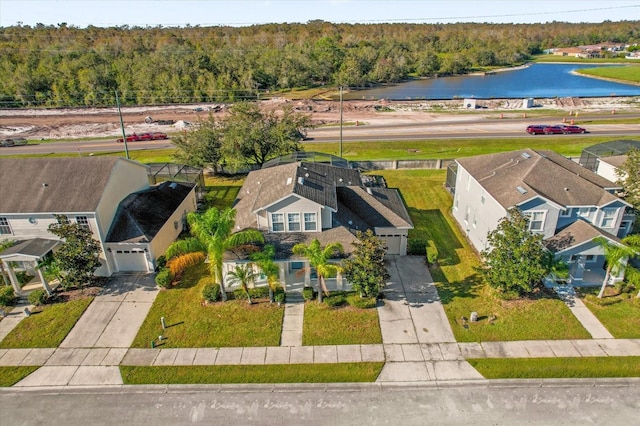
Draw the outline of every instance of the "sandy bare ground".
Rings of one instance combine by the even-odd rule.
[[[96,137],[119,137],[121,133],[118,111],[114,108],[36,109],[0,109],[0,138],[23,137],[29,139],[66,139]],[[464,109],[463,100],[439,101],[344,101],[343,106],[343,121],[382,125],[445,120],[471,121],[484,116],[493,116],[497,113],[520,114],[524,111],[522,99],[498,99],[494,100],[477,100],[477,108],[473,110]],[[223,117],[228,107],[224,104],[186,105],[135,107],[127,107],[122,109],[126,133],[157,131],[172,133],[186,129],[211,115],[215,117]],[[558,98],[534,100],[534,109],[564,110],[568,112],[640,112],[640,97],[606,97],[602,98]],[[340,119],[340,105],[337,101],[296,100],[292,101],[283,98],[261,101],[261,108],[268,110],[279,110],[285,105],[291,105],[298,111],[311,114],[313,122],[317,125],[338,123]],[[451,114],[462,110],[465,114]],[[157,122],[166,121],[165,125]]]

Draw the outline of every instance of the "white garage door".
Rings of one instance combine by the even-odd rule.
[[[116,264],[117,270],[121,272],[130,271],[137,271],[148,272],[148,266],[144,250],[133,249],[135,250],[116,250],[114,257]]]
[[[401,240],[401,236],[396,236],[388,235],[381,238],[385,243],[387,247],[387,254],[392,255],[396,255],[400,254]]]

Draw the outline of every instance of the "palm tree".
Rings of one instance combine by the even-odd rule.
[[[223,273],[223,258],[226,251],[238,246],[254,242],[264,242],[264,236],[256,229],[247,229],[239,232],[233,233],[236,211],[230,208],[219,210],[215,208],[211,208],[201,214],[193,212],[188,213],[187,220],[193,238],[177,241],[168,248],[166,254],[168,264],[172,262],[172,258],[192,257],[199,253],[201,259],[203,254],[207,254],[210,272],[215,282],[220,285],[222,300],[226,302],[227,298]],[[191,263],[196,261],[192,258]]]
[[[236,265],[233,271],[227,273],[227,277],[229,277],[229,283],[234,284],[239,283],[241,287],[246,294],[248,299],[248,303],[252,304],[251,298],[248,289],[249,285],[254,286],[257,276],[253,269],[253,265],[250,263],[243,265]]]
[[[329,243],[326,247],[322,248],[318,240],[314,239],[308,246],[302,243],[296,244],[292,250],[294,254],[306,257],[309,261],[311,267],[315,268],[318,278],[319,285],[318,294],[318,303],[322,303],[322,296],[323,292],[328,293],[324,280],[325,277],[334,277],[341,268],[339,265],[329,263],[329,260],[337,254],[343,254],[343,246],[339,243]]]
[[[276,287],[279,283],[279,276],[280,268],[274,263],[275,251],[275,247],[270,244],[269,245],[265,245],[262,251],[251,254],[250,258],[255,262],[258,267],[266,277],[269,288],[269,294],[270,302],[274,303],[274,294]]]
[[[612,275],[618,275],[624,272],[626,265],[626,260],[640,253],[640,235],[634,235],[624,238],[622,241],[623,244],[616,244],[612,243],[607,239],[603,237],[598,237],[593,240],[596,243],[603,249],[607,267],[606,272],[601,289],[597,297],[602,299],[606,287]]]

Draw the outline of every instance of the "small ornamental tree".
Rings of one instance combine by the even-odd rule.
[[[635,209],[640,209],[640,150],[632,149],[627,154],[627,158],[625,161],[616,171],[618,178],[618,183],[622,185],[623,189],[622,197],[633,205]]]
[[[488,233],[488,243],[491,248],[481,252],[485,265],[480,269],[489,285],[505,295],[514,293],[521,294],[530,293],[534,288],[549,272],[548,253],[542,244],[543,235],[531,233],[528,229],[528,219],[517,207],[509,210],[507,216],[500,221],[496,229]]]
[[[91,230],[86,227],[71,221],[64,215],[56,215],[57,222],[49,225],[49,232],[64,240],[64,241],[54,253],[53,256],[56,263],[62,272],[61,277],[61,284],[64,289],[75,287],[81,288],[90,282],[93,277],[95,272],[101,265],[99,257],[101,250],[100,245],[92,236]]]
[[[358,231],[356,235],[358,239],[356,242],[352,243],[355,248],[352,259],[349,259],[344,262],[344,273],[347,280],[351,283],[354,290],[358,292],[364,297],[377,297],[382,290],[389,275],[384,264],[385,248],[384,243],[379,237],[375,236],[370,229],[365,232]]]

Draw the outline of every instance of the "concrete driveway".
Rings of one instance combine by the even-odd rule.
[[[383,306],[378,308],[383,341],[384,344],[407,344],[455,342],[454,336],[446,316],[431,276],[426,266],[424,257],[414,256],[388,256],[388,268],[391,278],[384,290],[385,297]]]
[[[62,343],[59,348],[129,348],[156,297],[158,291],[155,284],[153,274],[141,274],[121,274],[113,276],[100,294],[88,308]]]

